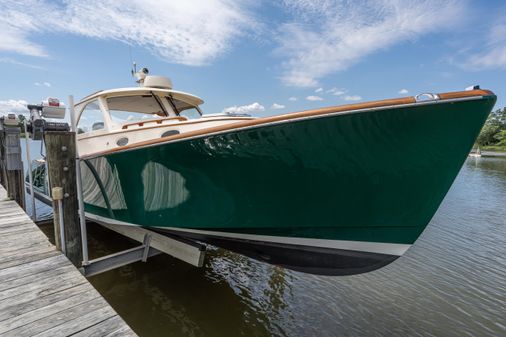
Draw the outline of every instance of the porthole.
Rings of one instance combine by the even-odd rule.
[[[176,135],[181,133],[177,130],[169,130],[165,132],[161,135],[162,138],[165,137]]]
[[[118,139],[116,143],[119,146],[123,146],[127,145],[129,141],[128,138],[124,137],[123,137],[119,139]]]

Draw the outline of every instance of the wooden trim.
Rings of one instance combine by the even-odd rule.
[[[417,103],[415,98],[413,96],[401,98],[390,99],[360,103],[310,110],[254,119],[241,122],[234,123],[192,131],[167,137],[154,139],[135,143],[105,151],[95,153],[84,156],[83,158],[88,158],[131,149],[159,143],[169,142],[175,140],[193,137],[213,133],[258,125],[309,117],[313,117],[322,115],[342,112],[343,113],[350,111],[385,107]],[[474,90],[444,93],[438,94],[440,101],[469,97],[486,96],[495,95],[491,90]]]
[[[140,128],[130,129],[123,130],[123,129],[114,130],[101,134],[78,138],[78,140],[85,139],[107,136],[107,135],[122,134],[129,132],[133,132],[158,128],[180,126],[194,124],[204,123],[209,122],[228,120],[251,120],[257,118],[249,117],[228,117],[226,118],[212,119],[204,118],[196,120],[192,120],[180,122],[172,124],[161,124],[153,126],[148,126]],[[105,129],[95,131],[106,131]],[[86,133],[78,135],[86,135]]]
[[[122,129],[128,129],[129,126],[138,125],[138,126],[142,126],[146,123],[151,123],[162,124],[163,121],[170,120],[186,121],[189,120],[185,117],[181,116],[177,116],[175,117],[171,117],[155,119],[146,120],[138,122],[136,122],[125,124],[122,127]]]
[[[476,96],[491,96],[495,95],[492,91],[488,90],[485,90],[480,89],[476,90],[464,91],[455,92],[451,92],[438,94],[441,100],[452,99],[462,98]]]

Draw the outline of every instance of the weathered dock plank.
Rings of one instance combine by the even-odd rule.
[[[11,318],[7,320],[2,321],[0,325],[0,334],[3,335],[8,331],[10,333],[15,333],[22,329],[28,329],[32,327],[32,325],[39,325],[41,320],[48,320],[54,315],[73,307],[77,301],[77,296],[79,296],[79,303],[86,303],[98,297],[100,295],[88,292],[82,286],[81,288],[82,292],[74,296],[68,297],[60,301],[54,302],[50,304],[27,312]],[[120,319],[124,323],[123,320]]]
[[[3,282],[22,277],[35,273],[46,270],[50,270],[62,265],[66,260],[63,255],[57,255],[55,256],[36,261],[29,262],[20,266],[16,266],[10,267],[4,269],[0,269],[0,282]]]
[[[34,255],[50,251],[55,251],[54,246],[53,246],[49,244],[47,245],[36,245],[25,247],[22,248],[16,251],[9,250],[1,252],[2,258],[2,262],[4,262],[10,259],[11,258],[15,258],[18,256]]]
[[[126,327],[122,327],[122,328],[111,333],[103,336],[104,337],[128,337],[137,336],[133,333],[134,332]]]
[[[4,320],[9,319],[21,314],[40,308],[76,295],[89,290],[84,281],[77,286],[73,285],[67,287],[63,286],[62,289],[56,289],[54,293],[49,292],[45,294],[46,296],[39,297],[27,295],[19,297],[14,297],[1,301],[0,302],[0,323]]]
[[[2,231],[2,236],[0,238],[0,245],[2,244],[15,243],[18,241],[30,240],[35,241],[41,241],[43,238],[46,242],[47,241],[47,237],[43,236],[44,234],[37,228],[34,229],[32,229],[22,232],[21,234],[18,230],[18,232],[13,232],[5,233],[5,235]]]
[[[5,189],[0,185],[0,336],[67,336],[76,334],[80,336],[137,336],[124,321],[62,253],[56,250],[46,237],[16,203],[7,199]]]
[[[40,280],[44,279],[53,275],[56,277],[63,273],[68,273],[72,271],[72,268],[69,266],[63,266],[58,268],[44,271],[39,273],[35,273],[24,277],[1,283],[0,286],[0,291],[6,290],[20,286],[26,284],[36,282]]]
[[[7,300],[15,296],[15,302],[25,302],[63,290],[83,283],[83,280],[74,276],[73,273],[60,274],[56,276],[52,275],[44,274],[45,278],[40,278],[41,282],[35,282],[18,286],[14,288],[7,289],[0,293],[0,301]],[[14,301],[10,301],[11,304]]]
[[[55,256],[59,254],[59,252],[55,250],[49,250],[45,251],[40,251],[36,253],[29,252],[21,253],[16,256],[11,255],[6,257],[0,260],[0,269],[5,268],[12,267],[24,264],[30,262],[36,261],[50,257]]]
[[[53,315],[66,310],[78,303],[85,303],[100,296],[99,294],[87,292],[88,288],[84,282],[83,284],[66,290],[56,294],[55,296],[49,296],[30,302],[17,305],[14,314],[11,307],[10,313],[0,316],[0,334],[4,334],[8,331],[27,325],[26,329],[31,328],[30,325],[42,318],[51,319]]]
[[[92,308],[92,311],[90,312],[87,305],[84,305],[72,308],[68,310],[69,312],[76,308],[80,308],[71,316],[72,320],[67,320],[68,316],[66,311],[62,316],[65,322],[34,336],[41,337],[68,336],[100,323],[105,320],[114,316],[117,316],[113,309],[109,306],[105,306],[100,308]]]
[[[24,223],[23,222],[19,223],[2,226],[2,233],[7,234],[19,232],[24,232],[28,230],[32,227],[32,224],[28,222]]]
[[[40,242],[41,241],[27,242],[22,241],[24,242],[20,242],[17,244],[13,243],[7,244],[3,246],[0,246],[0,256],[4,256],[2,255],[5,254],[15,251],[21,251],[24,249],[29,249],[34,248],[40,246],[50,246],[54,250],[54,246],[48,241]]]
[[[107,336],[114,333],[119,331],[124,328],[124,324],[121,319],[117,316],[113,316],[85,330],[79,332],[73,335],[73,337],[98,337]],[[129,335],[127,334],[122,334],[122,336]]]
[[[34,324],[20,326],[5,333],[2,335],[9,336],[33,336],[39,334],[44,334],[50,336],[60,336],[69,335],[76,331],[89,327],[89,324],[79,325],[79,319],[87,314],[91,314],[106,307],[104,302],[100,297],[96,297],[85,302],[82,302],[78,305],[73,305],[70,303],[66,303],[66,307],[61,305],[55,308],[50,318],[40,313],[38,320],[31,322]],[[110,307],[108,307],[112,314],[115,314]],[[62,330],[67,326],[66,333]]]

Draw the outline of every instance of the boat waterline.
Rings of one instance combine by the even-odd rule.
[[[403,244],[376,242],[336,240],[319,239],[311,238],[289,237],[261,235],[201,230],[184,228],[168,227],[148,227],[151,229],[155,229],[167,231],[172,231],[184,233],[191,233],[221,238],[229,238],[261,242],[279,243],[284,244],[304,246],[354,251],[401,256],[412,246],[408,244]],[[108,223],[127,226],[139,226],[135,224],[119,221],[89,213],[86,213],[86,217],[98,223]]]

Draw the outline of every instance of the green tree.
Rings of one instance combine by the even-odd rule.
[[[499,126],[486,123],[482,129],[476,141],[476,143],[480,146],[485,146],[494,144],[497,140],[497,139],[493,137],[500,131],[500,127]]]
[[[506,129],[506,106],[505,108],[496,110],[496,111],[491,112],[486,122],[486,124],[494,125],[499,127],[501,130]]]
[[[478,146],[499,145],[498,142],[502,145],[506,145],[506,140],[502,131],[506,130],[506,107],[492,112],[487,119],[484,126],[481,131],[477,139],[476,143]]]
[[[501,131],[500,131],[494,135],[494,138],[499,142],[495,145],[503,146],[506,146],[506,129]]]
[[[25,122],[26,118],[23,114],[19,114],[18,117],[19,122],[18,125],[21,129],[22,130],[23,130],[24,124],[24,120]]]

